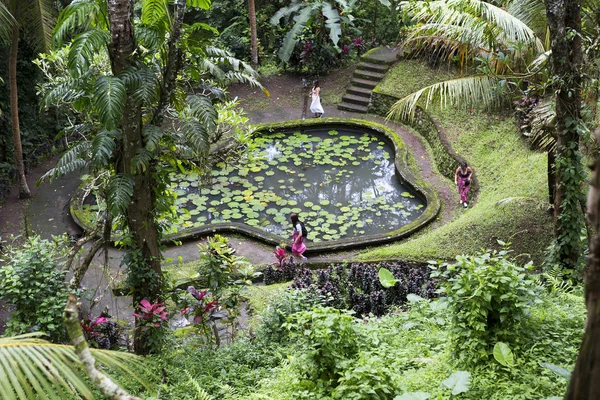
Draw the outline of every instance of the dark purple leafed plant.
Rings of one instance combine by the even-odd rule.
[[[346,267],[341,265],[333,266],[314,272],[306,268],[300,269],[297,273],[291,288],[296,289],[304,289],[321,298],[327,305],[341,309],[352,309],[359,316],[371,313],[378,316],[385,314],[391,306],[406,304],[408,294],[413,293],[425,298],[435,298],[435,283],[429,279],[429,268],[403,262],[389,262],[378,264],[356,263]],[[383,267],[388,269],[398,281],[395,285],[389,288],[384,288],[379,281],[378,270]]]

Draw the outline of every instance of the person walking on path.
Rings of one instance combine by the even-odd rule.
[[[465,161],[462,161],[460,167],[457,168],[455,172],[455,183],[458,187],[458,191],[460,196],[459,204],[463,205],[466,209],[468,206],[468,195],[471,184],[473,171],[471,167],[469,167]]]
[[[319,81],[315,80],[313,83],[313,87],[309,95],[312,99],[310,107],[310,111],[314,114],[314,118],[319,118],[323,115],[324,111],[321,104],[320,95],[320,90]]]
[[[299,257],[303,260],[307,259],[303,254],[306,250],[306,245],[304,244],[303,225],[299,220],[298,214],[294,213],[291,213],[290,217],[293,227],[293,232],[292,253],[294,256]]]

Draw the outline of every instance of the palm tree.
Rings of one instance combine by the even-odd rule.
[[[26,180],[19,122],[18,91],[16,72],[21,27],[27,30],[29,35],[33,39],[32,43],[39,50],[43,51],[48,50],[54,24],[55,4],[52,0],[34,0],[30,1],[10,0],[1,0],[0,15],[0,39],[10,41],[9,68],[9,77],[11,121],[15,154],[15,162],[19,186],[19,198],[27,198],[31,196]]]
[[[258,49],[257,30],[256,21],[255,0],[248,0],[248,7],[249,21],[251,37],[251,60],[253,68],[256,69],[258,68]]]
[[[86,399],[93,399],[94,395],[88,384],[81,376],[79,360],[73,346],[50,343],[40,338],[41,333],[31,333],[23,335],[0,338],[0,398],[7,400],[26,399],[60,399],[78,395]],[[147,385],[145,381],[138,378],[136,372],[143,371],[144,367],[143,360],[129,353],[94,349],[90,349],[91,355],[101,364],[127,376],[131,376],[142,384]]]

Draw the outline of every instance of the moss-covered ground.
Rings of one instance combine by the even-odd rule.
[[[552,221],[547,212],[547,154],[530,150],[527,143],[520,137],[511,114],[501,115],[488,113],[476,110],[432,108],[428,110],[446,132],[451,145],[457,153],[466,158],[474,170],[480,185],[480,192],[475,202],[466,209],[459,212],[452,221],[440,227],[426,231],[402,242],[368,250],[360,254],[359,259],[384,259],[388,258],[420,260],[437,259],[451,259],[460,254],[473,254],[482,249],[498,248],[497,240],[512,243],[512,248],[522,261],[533,260],[537,265],[542,261],[545,249],[550,243],[552,235]],[[400,98],[426,84],[430,84],[437,80],[437,72],[428,68],[425,64],[415,60],[398,62],[386,80],[384,90]],[[445,78],[449,75],[445,72],[440,75]]]

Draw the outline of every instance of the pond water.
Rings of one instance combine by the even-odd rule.
[[[354,236],[378,234],[393,231],[413,221],[421,215],[426,204],[409,188],[401,184],[395,172],[393,147],[366,129],[340,128],[322,128],[305,129],[301,132],[264,134],[254,139],[253,148],[245,159],[236,165],[219,164],[211,173],[211,183],[202,186],[196,174],[171,174],[172,188],[177,194],[178,216],[177,229],[187,229],[220,222],[241,222],[287,239],[291,236],[290,212],[297,212],[308,230],[308,239],[315,241],[337,240]]]

